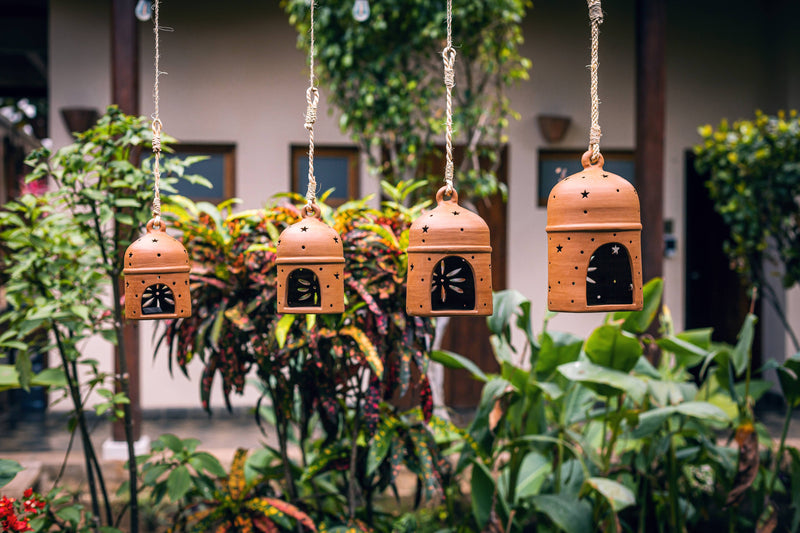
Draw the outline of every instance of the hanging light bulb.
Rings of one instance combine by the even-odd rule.
[[[352,11],[352,14],[355,20],[359,22],[364,22],[369,18],[370,14],[370,8],[368,0],[355,0]]]
[[[137,19],[143,22],[151,20],[152,8],[151,0],[139,0],[135,8],[135,15]]]

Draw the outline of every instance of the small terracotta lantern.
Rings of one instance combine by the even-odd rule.
[[[637,192],[630,182],[619,176],[603,170],[604,159],[601,154],[596,164],[590,161],[591,151],[587,151],[582,158],[583,171],[565,178],[555,185],[549,194],[547,207],[548,261],[548,309],[552,311],[583,312],[603,312],[625,310],[641,310],[643,305],[640,206]]]
[[[493,314],[493,301],[491,279],[491,252],[489,227],[481,217],[458,205],[458,195],[454,189],[449,198],[445,199],[446,186],[437,191],[437,206],[414,221],[409,230],[407,295],[406,310],[409,315],[420,316],[447,316],[470,315],[487,316]]]
[[[147,223],[145,234],[129,246],[125,253],[124,279],[125,283],[125,315],[127,319],[154,319],[185,318],[191,316],[191,301],[189,281],[190,264],[188,254],[184,246],[176,239],[166,233],[166,225],[163,220],[158,222],[158,227],[154,227],[155,218]]]
[[[310,314],[344,313],[344,261],[342,240],[338,233],[319,219],[320,209],[315,203],[304,208],[304,218],[288,227],[282,232],[278,240],[276,265],[278,270],[277,281],[277,313]]]

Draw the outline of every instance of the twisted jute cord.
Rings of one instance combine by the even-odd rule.
[[[319,100],[319,92],[315,84],[314,68],[315,50],[314,23],[314,13],[315,1],[311,0],[310,5],[310,36],[309,59],[309,86],[306,92],[307,107],[304,126],[308,132],[309,138],[308,165],[308,186],[306,196],[307,202],[306,209],[307,213],[313,211],[316,201],[316,190],[317,186],[314,171],[314,126],[317,116],[317,108]]]
[[[599,62],[599,27],[603,22],[603,15],[601,5],[601,0],[588,0],[589,17],[591,24],[591,62],[590,69],[591,85],[590,89],[591,105],[591,123],[589,145],[589,149],[592,153],[591,158],[592,163],[597,162],[600,156],[600,139],[602,134],[599,122],[598,70]]]
[[[159,98],[159,78],[162,73],[159,67],[160,54],[159,41],[159,0],[153,0],[154,42],[154,57],[155,77],[153,94],[154,104],[154,112],[152,116],[152,131],[153,135],[152,144],[152,148],[154,155],[153,171],[154,181],[154,197],[152,206],[153,226],[157,228],[161,226],[160,174],[161,133],[162,127],[162,123],[160,119]]]
[[[452,90],[455,85],[455,74],[454,67],[456,56],[456,52],[452,45],[452,0],[447,0],[447,47],[442,51],[442,55],[444,66],[444,81],[446,88],[446,162],[445,175],[446,193],[451,195],[454,190],[453,183],[454,176],[453,149]]]

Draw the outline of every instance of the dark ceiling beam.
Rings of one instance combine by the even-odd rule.
[[[636,129],[635,172],[637,189],[640,197],[643,228],[642,233],[643,273],[644,280],[663,276],[664,224],[663,210],[664,174],[666,68],[665,63],[666,19],[666,0],[637,0],[636,5]]]

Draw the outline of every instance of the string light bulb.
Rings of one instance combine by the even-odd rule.
[[[370,14],[370,8],[368,0],[355,0],[352,10],[352,14],[355,20],[359,22],[364,22],[369,18]]]
[[[139,0],[135,8],[135,15],[137,19],[143,22],[151,20],[152,10],[152,5],[151,0]]]

